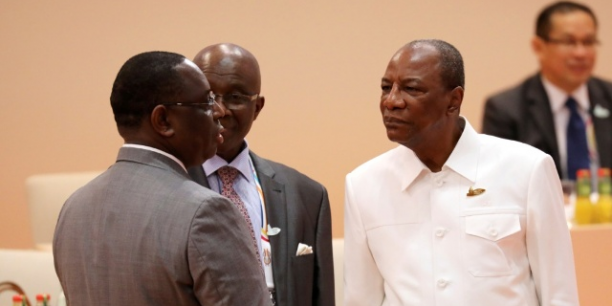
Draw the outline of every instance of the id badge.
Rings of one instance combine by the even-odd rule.
[[[263,232],[261,235],[261,242],[263,253],[263,262],[264,270],[267,286],[269,288],[274,288],[273,274],[272,267],[272,257],[271,246],[268,238]]]

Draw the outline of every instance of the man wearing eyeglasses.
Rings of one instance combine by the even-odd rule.
[[[147,52],[132,57],[123,65],[115,80],[110,99],[117,128],[125,143],[119,150],[117,161],[109,169],[73,194],[63,206],[56,227],[53,244],[55,267],[69,305],[182,305],[186,306],[209,305],[270,305],[267,290],[261,276],[258,262],[248,255],[252,243],[247,237],[248,229],[242,222],[242,217],[228,200],[192,181],[185,168],[200,164],[214,154],[218,144],[223,141],[218,121],[224,111],[216,104],[205,76],[195,64],[179,54],[166,52]]]
[[[264,106],[265,98],[260,95],[261,81],[258,62],[248,50],[233,44],[217,44],[205,48],[196,55],[194,61],[204,72],[225,114],[220,120],[224,128],[222,134],[225,140],[218,148],[216,156],[206,161],[202,166],[189,169],[194,180],[232,199],[237,206],[244,207],[245,219],[252,229],[251,236],[254,242],[255,256],[259,259],[273,304],[283,306],[334,305],[334,281],[331,236],[331,216],[327,191],[324,186],[293,169],[286,166],[260,157],[250,150],[245,137]]]
[[[537,18],[535,36],[532,40],[532,47],[540,63],[540,72],[530,77],[516,87],[490,97],[486,102],[482,129],[483,133],[523,142],[540,149],[553,157],[560,177],[567,180],[575,180],[577,169],[593,169],[612,166],[612,138],[609,133],[612,129],[612,83],[592,76],[599,42],[597,36],[597,19],[590,8],[582,4],[571,2],[556,2],[544,8]]]

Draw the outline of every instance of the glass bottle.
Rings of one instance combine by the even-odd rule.
[[[611,196],[612,189],[610,173],[610,168],[600,168],[598,171],[598,199],[595,205],[595,222],[599,223],[603,223],[612,222],[612,194]]]
[[[13,298],[13,306],[25,306],[25,300],[23,296],[21,295],[14,295]]]
[[[37,294],[36,297],[36,306],[49,306],[50,295],[48,294]]]
[[[588,224],[592,223],[593,207],[592,203],[590,199],[591,191],[591,186],[590,171],[586,169],[581,169],[577,171],[577,175],[575,188],[576,192],[575,210],[574,219],[576,224],[581,225]]]

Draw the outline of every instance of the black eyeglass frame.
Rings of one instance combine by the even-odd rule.
[[[222,95],[220,94],[214,94],[215,98],[215,102],[222,104],[228,109],[233,110],[239,109],[243,107],[248,103],[253,101],[259,98],[260,94],[258,93],[250,95],[248,94],[244,94],[236,92],[231,92]],[[231,97],[229,99],[226,97]]]
[[[590,48],[594,48],[600,46],[601,42],[597,39],[596,38],[592,39],[579,40],[573,39],[562,39],[548,38],[544,38],[540,37],[543,41],[550,44],[554,44],[569,48],[575,48],[579,46],[577,45],[582,45],[583,47],[588,49]]]
[[[194,102],[196,103],[191,102],[185,103],[187,102],[171,102],[161,103],[161,105],[168,106],[175,106],[196,107],[202,109],[208,112],[208,111],[212,111],[216,102],[216,95],[211,91],[207,99],[207,102]]]

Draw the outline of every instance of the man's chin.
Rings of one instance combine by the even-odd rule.
[[[227,139],[225,139],[223,144],[219,144],[217,147],[216,152],[217,155],[221,155],[226,152],[228,148],[225,145],[223,145],[227,143]]]
[[[201,163],[199,164],[202,164],[209,159],[216,155],[216,148],[215,150],[211,150],[207,151],[204,155],[204,157]]]
[[[238,146],[238,147],[242,146],[242,141],[237,141],[229,135],[225,133],[222,133],[223,139],[224,139],[223,143],[217,145],[217,153],[218,155],[232,151]]]

